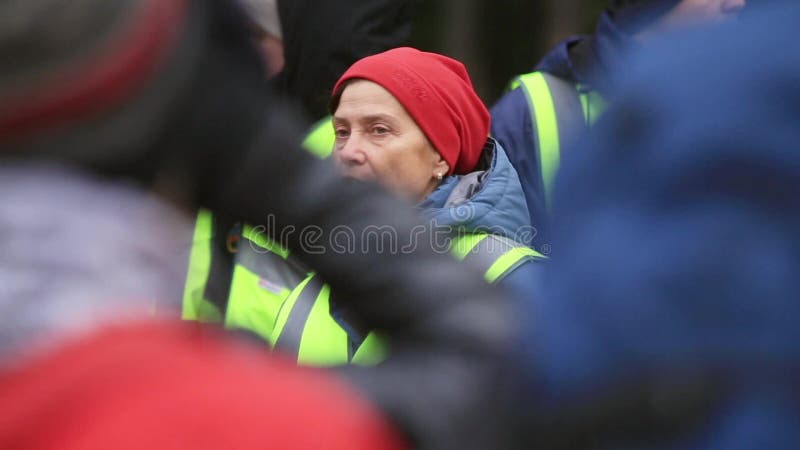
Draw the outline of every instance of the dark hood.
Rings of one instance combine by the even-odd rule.
[[[534,70],[547,72],[564,79],[590,86],[605,92],[605,80],[612,74],[625,68],[626,55],[631,51],[636,49],[640,46],[616,24],[610,12],[606,11],[601,15],[593,35],[581,35],[568,38],[561,42],[538,63]]]
[[[410,0],[290,0],[277,2],[283,31],[285,70],[272,81],[277,91],[300,103],[304,111],[311,119],[316,120],[328,114],[328,104],[333,86],[346,69],[360,59],[393,48],[408,45],[411,33],[412,19],[412,5]]]

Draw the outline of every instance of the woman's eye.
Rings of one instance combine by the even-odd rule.
[[[385,127],[381,127],[379,126],[373,128],[373,133],[377,135],[381,135],[389,133],[389,129]]]
[[[348,130],[344,129],[336,129],[335,132],[335,137],[338,139],[343,139],[348,138],[349,134]]]

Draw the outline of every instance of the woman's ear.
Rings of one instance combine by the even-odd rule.
[[[435,164],[433,172],[434,177],[441,179],[443,177],[448,175],[450,171],[449,165],[437,152],[438,159]]]

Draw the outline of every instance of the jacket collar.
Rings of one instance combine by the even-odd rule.
[[[528,242],[530,238],[519,238],[531,233],[530,220],[522,188],[517,174],[499,143],[490,137],[485,145],[481,162],[474,172],[464,175],[449,176],[427,197],[417,205],[422,215],[436,226],[448,227],[465,232],[489,232]]]

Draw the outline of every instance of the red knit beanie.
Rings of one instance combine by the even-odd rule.
[[[435,53],[423,52],[412,48],[405,47],[394,49],[359,60],[348,69],[337,82],[333,91],[333,103],[335,111],[344,83],[353,79],[364,79],[380,85],[390,92],[404,107],[438,152],[449,164],[451,174],[463,174],[471,172],[478,162],[489,133],[490,115],[486,107],[475,92],[465,67],[458,61]]]

